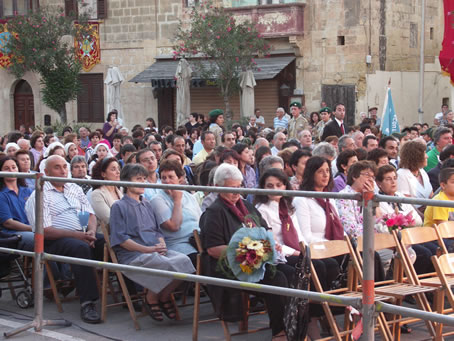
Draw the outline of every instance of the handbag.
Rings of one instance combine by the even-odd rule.
[[[290,297],[285,307],[284,316],[284,328],[288,341],[300,341],[305,339],[307,333],[310,320],[309,311],[309,300],[306,298],[294,297]],[[290,288],[295,289],[308,291],[310,286],[311,270],[310,250],[309,247],[305,247],[304,254],[300,253],[298,260],[295,266],[295,274],[292,283],[290,283]]]

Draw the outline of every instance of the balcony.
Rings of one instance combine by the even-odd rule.
[[[270,38],[290,36],[303,34],[304,27],[303,23],[304,17],[305,0],[224,0],[224,7],[231,11],[237,21],[249,20],[255,23],[259,32],[266,38]]]

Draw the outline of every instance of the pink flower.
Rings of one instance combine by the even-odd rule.
[[[220,39],[220,36],[218,35],[215,37],[218,39]]]
[[[254,250],[250,250],[247,254],[246,259],[249,264],[253,264],[256,260],[257,258],[256,251]]]
[[[233,29],[230,27],[228,27],[227,30],[229,32]]]
[[[386,225],[389,227],[391,227],[395,225],[395,220],[393,218],[389,218],[391,219],[386,220]]]
[[[239,62],[239,58],[237,57],[235,58],[236,62]]]
[[[260,72],[261,70],[261,68],[259,68],[256,70]]]

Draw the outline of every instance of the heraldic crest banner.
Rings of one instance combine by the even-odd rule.
[[[74,39],[74,44],[76,51],[77,58],[81,61],[83,70],[86,72],[90,71],[95,65],[100,63],[101,61],[100,39],[99,36],[99,23],[93,22],[89,22],[89,33],[80,35],[82,36],[78,40]],[[76,24],[76,28],[78,28],[78,24]]]
[[[11,34],[8,30],[6,21],[1,20],[0,23],[0,67],[5,68],[6,68],[11,64],[10,57],[7,50],[5,52],[5,48],[8,42],[12,35]]]

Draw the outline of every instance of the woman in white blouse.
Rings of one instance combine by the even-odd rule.
[[[334,199],[322,199],[298,197],[294,199],[294,204],[299,225],[301,229],[304,239],[308,244],[316,242],[338,239],[343,239],[343,229],[339,219],[337,210]],[[306,191],[314,191],[321,192],[330,191],[333,185],[333,180],[329,161],[323,157],[313,156],[307,161],[302,183],[300,189]]]
[[[296,197],[293,202],[295,207],[297,219],[304,239],[308,244],[322,241],[343,239],[343,228],[338,216],[335,201],[331,199],[321,199],[301,197]],[[313,156],[307,161],[300,190],[321,192],[330,191],[333,185],[333,179],[329,161],[325,158],[318,156]],[[311,260],[314,266],[321,284],[324,290],[329,290],[340,271],[339,260],[332,258],[317,260]],[[324,316],[320,305],[310,304],[310,315],[314,317]],[[320,335],[312,335],[310,339],[318,339]],[[313,327],[312,331],[317,330]]]
[[[404,144],[400,152],[400,158],[399,169],[397,172],[398,177],[397,182],[397,190],[404,195],[408,197],[411,197],[428,199],[432,197],[432,187],[428,175],[423,169],[427,164],[426,147],[421,142],[415,141],[410,141]],[[413,205],[422,212],[425,210],[419,206],[421,205]]]
[[[292,203],[293,197],[273,196],[257,195],[255,198],[256,207],[273,232],[274,238],[283,256],[285,256],[290,265],[294,265],[297,260],[297,256],[300,254],[298,242],[305,242],[299,225],[295,215],[295,211]],[[292,190],[287,176],[282,170],[275,168],[270,168],[261,177],[259,181],[259,188],[273,190]]]

